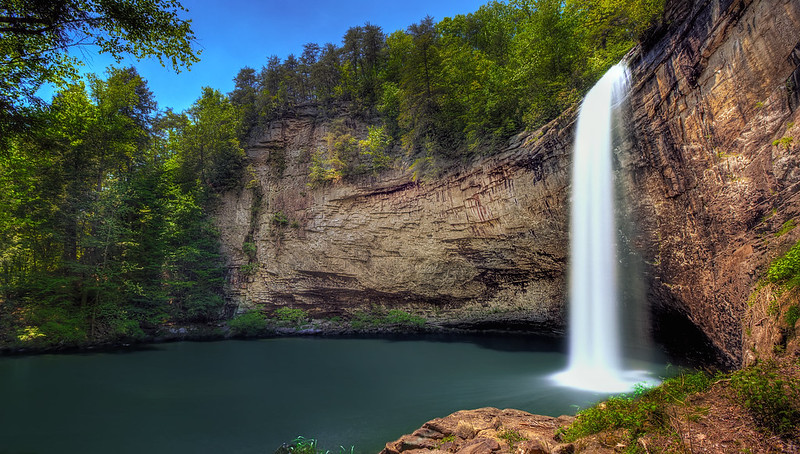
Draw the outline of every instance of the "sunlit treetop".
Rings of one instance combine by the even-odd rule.
[[[35,92],[44,83],[62,84],[77,76],[80,62],[66,53],[70,47],[94,45],[102,53],[110,54],[120,62],[125,55],[138,59],[155,57],[165,66],[170,65],[176,72],[198,61],[199,52],[194,49],[195,36],[190,26],[192,21],[180,19],[179,13],[185,10],[178,0],[4,0],[0,6],[0,126],[7,127],[26,105],[37,102]]]

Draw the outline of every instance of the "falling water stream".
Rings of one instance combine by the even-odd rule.
[[[609,70],[585,97],[579,112],[574,150],[572,181],[569,342],[568,370],[553,376],[558,384],[598,392],[616,393],[632,390],[636,383],[653,382],[642,371],[625,371],[618,302],[615,212],[614,203],[615,198],[612,159],[614,116],[627,92],[628,74],[626,66],[622,62]]]

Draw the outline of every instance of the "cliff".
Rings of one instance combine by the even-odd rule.
[[[245,307],[262,304],[272,307],[286,305],[308,309],[314,316],[338,316],[377,305],[408,310],[450,320],[456,325],[515,323],[543,332],[563,332],[564,288],[567,237],[565,207],[568,198],[569,148],[572,140],[571,115],[537,133],[523,133],[514,138],[503,152],[429,183],[414,182],[412,171],[398,170],[352,183],[338,182],[313,189],[307,184],[310,153],[323,145],[332,123],[318,118],[310,108],[294,117],[276,123],[247,151],[254,173],[249,190],[225,195],[218,220],[225,252],[232,262],[231,285],[234,297]],[[241,246],[251,238],[255,245],[257,269],[248,275],[241,270],[249,259]],[[351,130],[365,135],[366,126],[348,119]]]
[[[230,297],[240,311],[250,307],[299,306],[322,318],[341,315],[378,305],[423,313],[452,326],[490,326],[513,323],[545,333],[561,334],[564,330],[570,164],[575,111],[568,112],[541,130],[517,134],[502,152],[459,168],[434,181],[417,182],[410,171],[401,169],[351,182],[339,182],[313,188],[308,185],[308,166],[313,152],[323,146],[332,124],[309,107],[273,124],[247,149],[252,171],[245,189],[224,195],[217,217],[230,270]],[[777,235],[800,211],[798,152],[800,89],[800,4],[794,0],[761,1],[704,0],[699,2],[677,1],[667,4],[668,24],[631,56],[632,84],[624,145],[615,150],[622,203],[618,218],[627,222],[622,243],[630,267],[643,269],[642,295],[652,305],[654,329],[667,342],[677,328],[698,327],[728,365],[742,362],[742,320],[748,297],[768,262],[800,238],[799,230]],[[357,135],[365,136],[367,126],[349,118],[346,125]],[[634,290],[626,298],[640,298]]]
[[[664,313],[682,313],[708,336],[729,364],[739,364],[742,359],[742,321],[748,298],[768,263],[798,240],[800,231],[788,230],[800,212],[800,175],[797,137],[800,133],[798,106],[800,98],[800,3],[793,0],[761,1],[673,2],[668,6],[672,24],[661,39],[641,51],[632,58],[631,144],[618,155],[625,194],[632,194],[629,207],[639,229],[635,241],[646,262],[648,300]]]

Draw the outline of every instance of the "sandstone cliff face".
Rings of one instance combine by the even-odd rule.
[[[572,130],[569,124],[554,124],[545,130],[515,137],[504,152],[434,182],[414,183],[411,171],[398,170],[354,183],[339,182],[316,188],[308,187],[308,166],[311,153],[322,145],[331,125],[308,111],[275,124],[247,151],[255,174],[247,190],[226,195],[218,217],[226,256],[230,258],[232,291],[241,308],[266,305],[268,309],[283,305],[303,308],[318,316],[335,316],[380,305],[457,320],[461,323],[500,321],[521,323],[544,332],[563,332],[564,276],[566,253],[566,216],[569,152]],[[245,274],[249,259],[242,245],[251,241],[256,247],[257,269]],[[350,129],[364,136],[366,126],[350,121]]]
[[[230,267],[231,298],[241,310],[251,307],[293,305],[323,316],[338,315],[379,304],[463,321],[519,321],[548,333],[562,333],[564,328],[571,149],[575,112],[569,112],[542,130],[515,136],[503,152],[455,171],[434,182],[415,183],[409,171],[398,170],[354,183],[340,182],[317,188],[307,187],[310,155],[322,145],[330,124],[308,109],[274,124],[247,150],[253,171],[246,189],[225,195],[217,217]],[[644,262],[646,298],[656,311],[654,323],[669,332],[666,320],[686,318],[701,329],[730,365],[742,359],[741,322],[748,297],[766,264],[800,237],[800,228],[775,236],[783,225],[800,214],[800,113],[800,3],[796,0],[679,0],[668,3],[669,26],[631,57],[632,85],[626,142],[616,150],[618,184],[625,203],[618,216],[636,227],[625,231],[624,249]],[[367,127],[349,119],[350,129],[363,136]]]
[[[797,110],[800,88],[800,3],[795,0],[755,1],[707,0],[699,2],[674,2],[669,6],[674,23],[665,37],[634,57],[632,63],[634,84],[631,99],[632,142],[619,156],[624,192],[631,195],[631,209],[639,227],[636,240],[647,262],[649,300],[667,311],[679,311],[704,331],[731,364],[742,361],[742,320],[750,293],[772,259],[800,238],[797,229],[781,235],[781,228],[800,215],[800,159],[796,137],[800,138],[800,114]]]

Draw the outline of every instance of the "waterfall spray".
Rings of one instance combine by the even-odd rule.
[[[612,127],[614,114],[626,94],[628,85],[628,70],[621,62],[609,70],[586,96],[579,111],[573,157],[571,225],[570,234],[571,248],[570,271],[569,358],[568,369],[554,377],[559,384],[592,391],[613,393],[629,391],[636,384],[647,380],[640,372],[624,371],[617,289],[616,229],[615,225]]]

